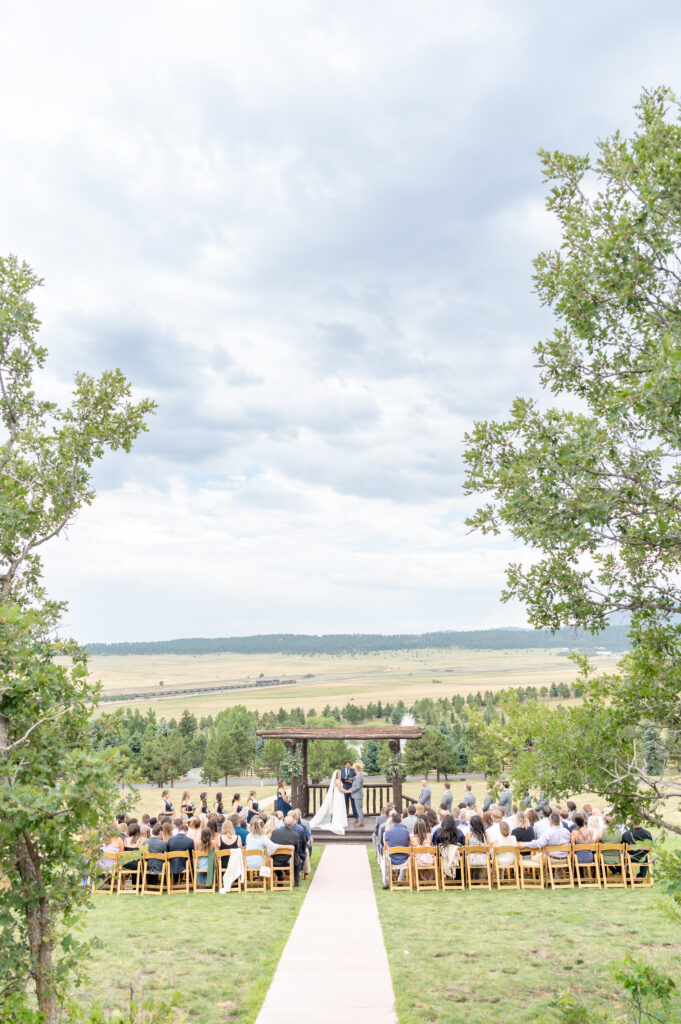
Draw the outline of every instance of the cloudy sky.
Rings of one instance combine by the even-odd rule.
[[[498,601],[512,544],[469,535],[463,522],[471,502],[462,496],[462,436],[474,418],[502,417],[515,395],[535,390],[532,346],[552,325],[531,292],[531,257],[557,240],[555,225],[545,213],[537,147],[587,152],[597,138],[630,126],[640,87],[666,83],[681,91],[681,8],[677,2],[529,3],[444,0],[353,2],[173,2],[104,4],[46,1],[5,7],[0,45],[2,140],[0,148],[0,249],[28,260],[46,283],[36,296],[50,358],[42,390],[65,398],[73,371],[120,367],[160,408],[131,456],[109,456],[96,473],[97,501],[46,555],[49,590],[69,602],[68,629],[83,642],[276,632],[409,631],[525,624],[524,610]]]

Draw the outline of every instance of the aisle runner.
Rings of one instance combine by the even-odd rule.
[[[334,844],[326,847],[278,966],[257,1020],[255,1024],[347,1024],[397,1024],[392,983],[377,910],[366,846]]]

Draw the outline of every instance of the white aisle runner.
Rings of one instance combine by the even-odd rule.
[[[377,908],[366,847],[362,845],[333,844],[326,847],[285,948],[255,1024],[369,1024],[397,1024],[392,983]],[[276,893],[270,897],[272,909],[276,914]]]

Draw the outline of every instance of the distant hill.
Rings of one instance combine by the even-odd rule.
[[[326,655],[363,654],[380,651],[457,648],[490,650],[539,648],[548,649],[563,648],[591,654],[603,649],[620,653],[629,647],[627,626],[611,626],[596,636],[566,627],[555,634],[545,631],[511,628],[465,631],[448,631],[419,634],[382,635],[378,634],[341,634],[313,635],[279,634],[224,638],[188,638],[163,641],[128,642],[86,645],[89,653],[99,655],[190,654],[194,655],[224,653],[255,654],[322,654]]]

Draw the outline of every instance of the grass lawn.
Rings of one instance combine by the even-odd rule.
[[[594,1008],[617,1010],[607,965],[622,958],[628,949],[678,978],[681,971],[681,928],[662,913],[663,894],[660,889],[490,892],[477,891],[413,893],[384,891],[373,850],[368,848],[376,894],[395,992],[399,1024],[422,1024],[431,1020],[451,1024],[488,1024],[492,1021],[508,1024],[547,1024],[556,1020],[555,1011],[546,1006],[550,997],[568,989]],[[681,1012],[681,995],[677,1000],[676,1013]]]
[[[178,1006],[187,1019],[204,1024],[227,1021],[248,1024],[256,1018],[310,882],[302,882],[292,893],[208,894],[161,896],[93,896],[93,908],[85,917],[84,937],[97,936],[103,944],[95,953],[81,997],[97,1000],[107,1008],[125,1008],[133,984],[137,1000],[156,998],[169,1001],[174,993],[180,993]],[[316,869],[323,847],[315,846],[312,859],[312,873]]]

